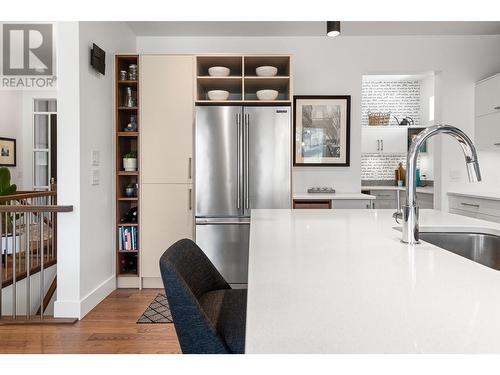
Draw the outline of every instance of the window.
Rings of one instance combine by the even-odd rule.
[[[56,178],[56,135],[57,113],[57,103],[55,99],[35,99],[33,111],[33,190],[49,190],[51,178]]]

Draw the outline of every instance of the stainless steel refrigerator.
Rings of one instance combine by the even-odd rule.
[[[291,168],[290,107],[197,106],[196,111],[195,142],[196,193],[196,241],[228,282],[234,285],[247,283],[248,271],[248,252],[251,209],[268,209],[291,208]]]

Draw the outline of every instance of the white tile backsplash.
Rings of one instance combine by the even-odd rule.
[[[361,156],[361,180],[395,180],[395,172],[400,162],[403,162],[403,166],[406,167],[406,153],[382,154],[375,154],[363,153]],[[417,168],[420,168],[420,156],[417,161]]]

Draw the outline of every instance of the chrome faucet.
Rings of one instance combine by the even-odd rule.
[[[419,244],[419,209],[416,203],[416,170],[418,154],[421,146],[427,139],[437,134],[442,133],[452,136],[460,145],[464,154],[465,158],[469,181],[474,182],[481,181],[481,177],[476,150],[469,137],[462,131],[454,126],[446,125],[436,125],[425,129],[414,138],[407,155],[406,192],[406,205],[402,205],[402,211],[398,206],[398,211],[392,216],[397,220],[402,219],[402,242],[410,244]]]

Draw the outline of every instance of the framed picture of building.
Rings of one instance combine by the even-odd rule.
[[[350,165],[350,96],[332,96],[294,96],[294,113],[293,126],[294,136],[294,166],[332,166],[345,167]]]
[[[16,139],[6,138],[0,137],[0,166],[9,166],[11,167],[16,166]]]

